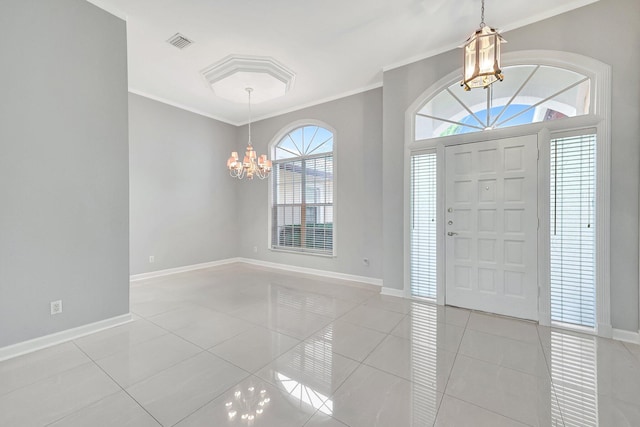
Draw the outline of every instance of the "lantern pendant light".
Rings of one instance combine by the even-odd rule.
[[[480,28],[472,34],[463,46],[464,59],[463,66],[463,79],[460,85],[467,91],[476,88],[486,88],[494,82],[503,80],[500,62],[500,44],[506,42],[496,29],[486,26],[484,19],[484,0],[482,0],[481,17]]]

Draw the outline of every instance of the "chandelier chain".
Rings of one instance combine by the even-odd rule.
[[[484,21],[485,11],[485,0],[481,0],[481,19],[480,28],[482,28],[486,25]]]
[[[248,134],[248,145],[252,145],[251,134],[252,111],[251,106],[251,93],[253,89],[248,87],[246,90],[248,93],[248,101],[249,113]]]

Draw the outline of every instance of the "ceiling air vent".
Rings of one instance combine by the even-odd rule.
[[[193,41],[187,38],[179,33],[177,33],[169,39],[166,41],[170,44],[178,48],[179,49],[183,49],[194,43]]]

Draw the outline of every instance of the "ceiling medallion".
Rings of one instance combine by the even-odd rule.
[[[237,103],[243,103],[246,99],[244,88],[249,87],[256,89],[256,95],[251,100],[255,104],[270,100],[285,95],[291,88],[295,80],[295,73],[271,57],[239,55],[230,55],[206,68],[201,72],[207,84],[218,97]]]

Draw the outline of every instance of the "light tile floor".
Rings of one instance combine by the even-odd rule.
[[[640,346],[540,326],[530,323],[465,310],[382,296],[369,288],[335,280],[279,272],[237,264],[132,283],[131,304],[134,322],[0,363],[0,426],[276,426],[336,427],[473,426],[592,426],[611,427],[640,426]]]

